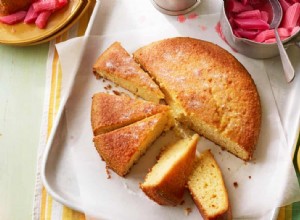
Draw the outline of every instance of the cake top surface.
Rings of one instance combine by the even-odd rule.
[[[257,141],[260,129],[261,119],[261,109],[259,96],[255,85],[250,75],[240,62],[235,59],[229,52],[214,44],[206,41],[185,37],[177,37],[163,40],[152,43],[137,50],[134,54],[135,60],[141,64],[170,95],[170,97],[181,109],[182,113],[190,117],[195,117],[200,119],[206,123],[211,125],[230,139],[238,143],[251,153]]]
[[[129,124],[160,112],[168,111],[169,107],[165,105],[157,104],[150,102],[138,99],[134,99],[127,96],[122,96],[112,95],[104,93],[96,93],[93,97],[91,115],[91,119],[93,130],[96,131],[97,129],[104,128],[109,126],[118,127]]]
[[[142,68],[137,64],[129,53],[123,48],[119,42],[115,42],[101,54],[94,65],[94,70],[106,71],[112,73],[116,77],[128,80],[137,85],[146,87],[150,90],[155,90],[159,92],[163,96],[157,85],[146,72],[144,72]]]
[[[153,135],[157,135],[156,129],[158,124],[163,120],[166,115],[162,113],[157,114],[139,121],[132,124],[118,129],[104,134],[99,135],[94,137],[94,142],[97,148],[100,148],[101,154],[105,159],[108,164],[115,170],[120,170],[122,175],[124,175],[123,171],[126,170],[128,165],[132,160],[135,153],[139,152],[144,143],[148,140],[149,136]],[[161,129],[158,131],[161,132]]]

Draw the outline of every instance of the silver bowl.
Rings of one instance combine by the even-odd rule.
[[[228,19],[226,15],[225,8],[225,4],[223,4],[223,5],[220,18],[220,24],[222,32],[226,40],[231,47],[240,53],[252,58],[259,58],[257,59],[270,58],[276,56],[279,54],[278,47],[276,43],[260,43],[250,40],[243,38],[236,37],[234,34]],[[283,43],[285,48],[286,48],[291,45],[296,45],[300,48],[299,40],[300,42],[300,38],[299,36],[300,30],[292,36],[281,41]]]

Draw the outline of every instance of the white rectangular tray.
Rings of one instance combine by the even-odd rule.
[[[52,195],[54,199],[71,208],[83,212],[83,207],[80,201],[79,188],[76,181],[76,177],[72,165],[72,153],[70,148],[65,147],[66,127],[66,120],[64,112],[68,97],[63,97],[59,111],[45,150],[44,158],[43,159],[42,178],[47,191]],[[265,61],[268,70],[268,74],[270,79],[274,95],[286,135],[289,149],[286,149],[292,152],[298,137],[299,129],[300,107],[300,102],[297,101],[297,94],[300,94],[300,81],[299,77],[300,69],[300,64],[297,64],[296,60],[300,58],[299,53],[296,48],[291,48],[289,52],[293,55],[292,61],[296,71],[296,77],[292,84],[288,85],[284,82],[284,77],[279,75],[274,75],[276,69],[281,68],[278,58],[270,59]],[[98,27],[94,21],[96,19],[101,19],[100,8],[100,2],[97,2],[87,31],[87,35],[97,33]],[[276,218],[277,214],[277,210],[274,210],[268,214],[268,219]],[[70,91],[65,93],[69,95],[74,82],[70,82],[70,85],[65,89]],[[75,74],[79,68],[79,66],[73,70]]]

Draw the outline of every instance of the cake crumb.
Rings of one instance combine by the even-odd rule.
[[[182,200],[180,204],[181,205],[183,205],[185,202],[185,200]]]
[[[120,94],[121,96],[121,93],[115,90],[113,90],[113,92],[114,94],[119,96]]]
[[[110,85],[108,85],[103,88],[107,90],[113,89],[112,88],[112,86]]]
[[[105,171],[106,169],[107,179],[111,179],[111,174],[107,166],[106,165]]]
[[[187,216],[192,212],[192,209],[189,207],[188,207],[184,209],[186,217]]]
[[[233,184],[236,189],[238,187],[238,183],[236,182],[233,183]]]
[[[230,170],[232,169],[228,168],[227,167],[228,171],[232,171]]]
[[[247,177],[250,179],[253,177],[249,176]]]

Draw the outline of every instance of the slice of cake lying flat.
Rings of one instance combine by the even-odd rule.
[[[145,152],[150,145],[159,137],[164,130],[168,123],[169,115],[165,113],[160,113],[155,115],[134,123],[125,127],[103,134],[96,136],[93,140],[96,148],[101,157],[105,161],[107,166],[121,176],[125,176],[133,165]]]
[[[224,148],[238,157],[246,161],[251,159],[257,143],[260,131],[261,123],[261,110],[260,99],[255,85],[249,73],[239,61],[227,51],[212,43],[196,39],[186,37],[168,38],[167,39],[152,43],[137,50],[134,54],[134,58],[155,80],[159,85],[165,96],[166,101],[171,107],[176,119],[185,124],[197,132]]]
[[[143,71],[140,66],[136,63],[128,52],[123,48],[119,42],[115,42],[107,49],[99,57],[93,67],[93,70],[96,76],[103,77],[119,85],[146,100],[158,103],[165,97],[157,85],[146,72]]]
[[[146,177],[144,182],[140,186],[141,188],[148,197],[157,203],[161,205],[172,205],[174,206],[180,204],[182,200],[187,179],[192,169],[195,156],[196,148],[199,137],[196,133],[194,135],[188,138],[182,139],[175,143],[166,147],[162,152],[157,162],[153,167]]]
[[[94,135],[96,135],[116,129],[130,124],[161,112],[166,112],[170,110],[168,106],[137,99],[133,99],[126,96],[122,96],[112,95],[104,93],[96,93],[93,97],[91,111],[91,122]]]
[[[194,168],[189,178],[187,185],[195,203],[199,210],[204,220],[223,219],[232,219],[231,214],[230,206],[227,191],[223,179],[221,172],[211,152],[208,150],[200,154],[199,158],[196,159]]]

